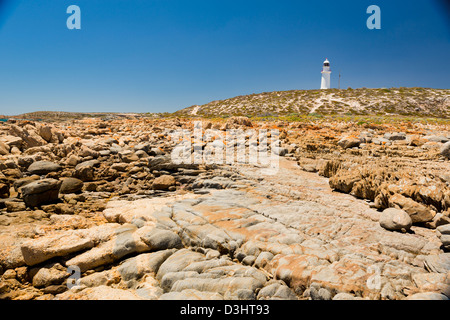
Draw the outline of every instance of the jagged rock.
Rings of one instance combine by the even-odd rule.
[[[51,127],[47,126],[40,126],[38,130],[39,135],[47,142],[51,142],[52,138],[52,134]]]
[[[242,116],[240,117],[231,117],[231,118],[227,120],[227,124],[232,125],[240,125],[249,127],[253,126],[253,125],[250,119],[246,117],[242,117]]]
[[[44,144],[48,143],[41,137],[37,134],[33,130],[29,131],[25,129],[11,123],[9,133],[10,135],[18,137],[22,139],[25,146],[25,148],[29,148],[46,145]]]

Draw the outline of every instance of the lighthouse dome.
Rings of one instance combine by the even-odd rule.
[[[323,65],[329,67],[330,65],[329,61],[327,60],[329,59],[326,59],[323,64],[325,64]]]

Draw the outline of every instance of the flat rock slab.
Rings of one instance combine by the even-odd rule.
[[[89,238],[84,238],[73,232],[69,231],[61,234],[46,236],[36,239],[29,240],[21,244],[21,251],[26,264],[32,266],[53,258],[63,256],[75,252],[76,252],[94,247],[94,242]]]

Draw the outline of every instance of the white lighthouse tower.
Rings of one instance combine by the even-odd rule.
[[[330,76],[331,72],[330,68],[330,64],[328,60],[329,59],[326,59],[323,64],[322,76],[321,81],[321,89],[330,89],[331,87]]]

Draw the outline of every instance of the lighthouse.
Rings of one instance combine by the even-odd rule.
[[[330,89],[331,87],[330,76],[331,72],[330,68],[330,64],[328,60],[329,59],[326,59],[323,64],[322,76],[321,83],[321,89]]]

